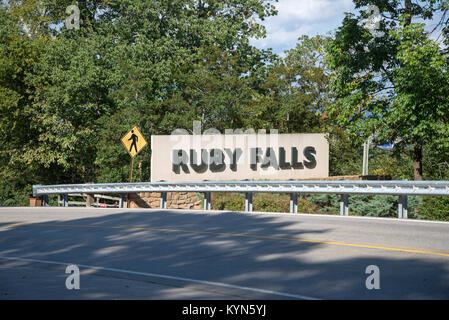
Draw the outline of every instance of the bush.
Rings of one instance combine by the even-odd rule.
[[[379,217],[397,217],[398,201],[398,196],[382,195],[349,195],[349,214],[353,215]],[[325,194],[323,195],[307,195],[307,199],[314,204],[318,206],[318,212],[324,214],[339,214],[340,208],[340,195],[330,194]],[[417,217],[414,213],[420,203],[417,197],[408,197],[408,213],[409,218]]]
[[[349,195],[349,214],[353,215],[377,217],[397,217],[398,203],[399,197],[387,195]],[[413,218],[445,221],[449,221],[449,197],[408,197],[408,217]],[[307,194],[302,198],[298,196],[298,213],[305,213],[334,214],[339,214],[340,208],[340,195],[332,194]],[[286,194],[254,193],[253,206],[254,211],[265,212],[289,212],[290,206],[290,196]],[[227,193],[213,193],[212,200],[212,208],[216,210],[243,211],[245,204],[245,198],[244,194]]]
[[[386,196],[366,195],[354,195],[349,197],[349,210],[352,215],[368,216],[377,217],[397,217],[397,213],[398,197],[396,196],[384,195]]]
[[[398,196],[384,195],[356,195],[350,196],[349,207],[350,212],[352,211],[353,215],[357,215],[377,217],[398,217],[398,206],[399,198]],[[419,201],[417,197],[409,197],[407,202],[408,212],[408,218],[416,218],[415,211],[418,205],[419,205]]]
[[[212,193],[211,205],[212,209],[217,210],[242,211],[244,210],[245,203],[245,199],[242,194],[228,193]]]
[[[261,212],[290,212],[290,196],[286,194],[255,193],[253,199],[253,210]],[[243,211],[245,204],[245,198],[244,194],[220,193],[213,193],[212,198],[212,209],[217,210]],[[314,213],[318,212],[318,206],[305,199],[298,198],[298,213]]]
[[[339,214],[339,206],[340,196],[332,194],[309,194],[304,197],[304,199],[316,207],[316,213],[325,214]]]
[[[32,192],[32,186],[26,186],[22,188],[14,187],[7,183],[3,184],[0,184],[0,206],[29,206],[29,196]]]
[[[422,219],[444,221],[449,221],[449,197],[425,197],[422,201],[418,208],[418,213],[417,215],[418,219]]]
[[[254,211],[265,212],[289,212],[290,208],[290,200],[289,196],[282,195],[276,194],[268,194],[262,193],[260,194],[255,194],[253,201],[253,207]]]

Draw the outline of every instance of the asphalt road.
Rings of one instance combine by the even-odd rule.
[[[309,215],[243,213],[137,209],[63,208],[0,208],[0,299],[449,299],[449,223],[444,223],[389,219]],[[80,270],[80,290],[66,289],[66,266],[76,264]],[[380,289],[368,290],[366,286],[366,268],[371,265],[378,266]]]

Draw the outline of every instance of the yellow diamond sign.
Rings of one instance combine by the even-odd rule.
[[[147,144],[147,143],[139,129],[136,126],[128,132],[121,140],[123,144],[132,158],[134,158]]]

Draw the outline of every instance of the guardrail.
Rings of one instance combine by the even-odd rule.
[[[103,206],[108,207],[118,207],[118,202],[120,201],[120,197],[114,197],[98,194],[89,194],[76,193],[72,194],[69,194],[73,197],[80,197],[84,198],[84,201],[68,201],[67,206],[71,204],[73,205],[90,206],[94,206],[99,207]],[[104,200],[112,200],[116,202],[117,202],[117,204],[115,205],[108,204],[99,202],[103,199]],[[58,206],[63,205],[64,207],[64,200],[60,200],[60,195],[58,194],[57,204]]]
[[[340,194],[340,215],[348,215],[348,203],[350,194],[395,195],[399,196],[398,218],[407,218],[407,196],[449,196],[449,181],[350,181],[346,180],[336,181],[291,181],[212,181],[190,182],[153,182],[131,183],[83,184],[48,185],[33,185],[33,196],[44,196],[44,205],[48,205],[48,194],[55,194],[63,195],[63,205],[68,207],[68,194],[81,193],[86,194],[111,193],[120,195],[119,208],[124,207],[127,193],[150,192],[161,192],[160,208],[166,208],[167,192],[193,192],[204,193],[204,209],[210,210],[211,192],[226,192],[245,193],[245,211],[249,212],[253,210],[252,205],[253,193],[290,193],[290,213],[297,213],[297,201],[299,193],[328,194]]]

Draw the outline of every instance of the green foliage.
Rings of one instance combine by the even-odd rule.
[[[290,211],[290,195],[284,194],[280,194],[260,193],[254,195],[253,204],[253,210],[261,212],[283,212],[285,213]],[[318,207],[314,205],[308,200],[299,197],[297,202],[298,208],[298,213],[317,213]]]
[[[411,154],[411,150],[406,150],[402,153],[398,154],[395,153],[391,150],[386,149],[372,148],[370,152],[369,173],[375,175],[386,176],[390,176],[392,180],[413,180],[413,163]],[[362,156],[360,153],[360,159]]]
[[[440,145],[448,147],[449,131],[447,124],[449,117],[449,78],[447,72],[449,60],[436,41],[432,40],[424,30],[424,23],[412,23],[412,17],[426,20],[445,9],[440,1],[424,1],[428,4],[416,4],[408,11],[401,8],[401,1],[369,1],[353,0],[357,8],[370,4],[378,5],[383,16],[377,36],[373,36],[362,24],[367,14],[362,11],[358,16],[347,14],[333,41],[328,44],[328,62],[331,69],[335,71],[332,77],[332,88],[336,94],[336,102],[329,107],[330,115],[349,131],[354,143],[359,145],[372,135],[377,144],[394,143],[395,150],[402,150],[412,145],[418,148],[436,139]],[[419,153],[415,158],[418,163],[422,163]],[[415,171],[415,177],[420,179],[419,173]]]
[[[263,212],[289,212],[289,196],[283,196],[276,194],[255,194],[253,201],[253,210]]]
[[[423,199],[421,204],[419,208],[418,218],[421,219],[432,220],[445,221],[449,221],[449,197],[427,197]]]
[[[333,194],[308,194],[304,195],[304,199],[308,201],[317,207],[317,211],[314,213],[325,214],[339,214],[339,206],[340,196]]]
[[[211,208],[214,210],[220,210],[239,211],[243,211],[245,207],[245,200],[244,195],[240,194],[230,193],[213,193],[211,201]]]
[[[349,209],[350,215],[356,215],[378,217],[397,217],[397,197],[391,196],[354,195],[349,197]]]
[[[424,170],[426,177],[430,180],[449,180],[449,148],[439,144],[438,138],[436,141],[433,141],[425,145],[423,149],[424,155],[427,160],[424,164]]]
[[[325,110],[331,98],[328,83],[329,78],[324,59],[324,46],[330,39],[320,36],[310,37],[302,36],[294,49],[285,52],[286,57],[275,62],[269,71],[260,90],[262,94],[256,99],[257,103],[255,107],[257,119],[254,120],[255,127],[266,128],[276,128],[280,133],[303,132],[323,132],[324,127],[321,115]]]
[[[236,0],[232,2],[181,0],[167,2],[153,1],[82,1],[78,3],[82,21],[79,30],[67,30],[64,23],[66,17],[65,8],[74,1],[36,0],[12,1],[0,5],[0,131],[1,135],[0,158],[2,170],[22,175],[25,166],[29,183],[41,183],[46,180],[56,183],[110,181],[127,181],[129,165],[126,152],[120,145],[120,137],[134,125],[138,124],[147,138],[152,134],[169,134],[172,129],[187,125],[197,114],[181,122],[174,115],[182,115],[186,105],[173,103],[184,92],[193,91],[193,86],[208,84],[210,80],[217,80],[215,89],[210,91],[199,104],[208,106],[214,96],[223,95],[212,105],[220,116],[226,110],[229,97],[240,99],[229,94],[234,89],[245,88],[247,81],[240,78],[242,72],[264,74],[263,57],[271,55],[249,45],[249,38],[263,36],[265,29],[252,18],[264,18],[276,13],[270,1]],[[203,48],[215,47],[220,57],[231,56],[233,60],[228,77],[221,82],[219,70],[210,72],[210,76],[197,82],[193,79],[182,79],[182,70],[201,76],[203,70],[214,68],[212,61],[207,67],[200,64],[207,56]],[[137,179],[149,180],[149,147],[136,159]],[[232,84],[227,94],[217,90],[218,86]],[[195,61],[199,71],[188,69]],[[231,122],[234,115],[230,113],[224,121]],[[239,111],[245,100],[233,109]],[[191,94],[193,99],[201,100],[197,95]]]
[[[200,120],[205,128],[214,128],[223,132],[228,128],[244,128],[248,118],[254,118],[253,110],[255,105],[253,97],[255,93],[248,78],[241,75],[251,72],[248,68],[240,64],[238,56],[231,55],[216,46],[200,48],[198,53],[200,58],[196,63],[176,68],[173,76],[179,91],[164,103],[170,112],[163,121],[169,120],[181,128],[190,129],[194,120]]]
[[[203,129],[276,129],[281,133],[306,132],[327,132],[330,148],[330,175],[360,175],[362,154],[361,143],[374,133],[376,144],[395,142],[393,151],[373,148],[370,153],[370,174],[389,175],[394,179],[413,179],[413,146],[423,146],[425,176],[429,179],[449,179],[449,102],[448,51],[426,33],[424,27],[431,17],[448,9],[447,2],[442,0],[421,1],[406,10],[400,1],[354,0],[357,9],[373,3],[379,7],[384,18],[376,37],[361,25],[367,13],[348,14],[333,38],[322,36],[301,36],[296,46],[280,57],[267,50],[260,50],[250,45],[250,39],[264,36],[265,28],[255,21],[276,14],[272,0],[204,0],[175,0],[171,1],[139,0],[112,1],[108,0],[78,1],[82,22],[79,30],[67,30],[64,23],[67,6],[76,3],[71,0],[13,0],[0,2],[0,182],[0,205],[27,205],[32,184],[96,182],[125,182],[129,181],[130,159],[119,139],[136,124],[149,142],[152,134],[169,134],[177,128],[191,130],[193,121],[200,120]],[[396,216],[397,201],[395,197],[352,196],[350,202],[351,214],[378,216]],[[298,199],[298,212],[339,214],[339,195],[308,195]],[[424,199],[419,206],[415,199],[409,198],[410,217],[446,220],[448,206],[446,199]],[[289,195],[254,194],[254,211],[289,212]],[[244,207],[244,196],[240,194],[213,194],[213,209],[242,211]],[[151,145],[134,159],[134,181],[149,181]],[[449,25],[442,19],[442,39],[449,46]]]
[[[360,174],[362,171],[362,166],[360,152],[359,153],[360,147],[354,146],[350,138],[344,129],[332,125],[326,124],[327,130],[329,133],[328,139],[329,145],[329,153],[330,157],[329,162],[329,176],[339,176]]]
[[[320,208],[315,204],[308,200],[304,198],[298,198],[298,213],[310,213],[308,214],[320,213]]]
[[[3,183],[0,186],[0,206],[29,206],[29,196],[32,192],[32,188],[30,185],[23,186],[19,184]]]
[[[396,196],[382,195],[350,195],[348,200],[349,210],[349,215],[353,215],[377,217],[397,217],[398,197]],[[330,195],[307,195],[306,199],[319,207],[317,213],[328,214],[339,214],[340,210],[340,195],[328,194]],[[414,213],[418,211],[419,199],[416,197],[408,197],[408,213],[409,218],[415,218],[418,216]]]
[[[285,194],[255,193],[253,197],[253,210],[260,212],[283,212],[285,213],[290,211],[290,196]],[[226,193],[214,193],[212,196],[212,209],[217,210],[244,211],[245,199],[244,194]],[[298,198],[298,213],[317,213],[319,208],[306,199]]]
[[[98,120],[99,129],[99,133],[96,137],[97,142],[95,158],[95,164],[97,168],[96,174],[96,178],[98,182],[129,182],[130,166],[130,157],[120,141],[123,136],[133,127],[137,125],[145,137],[150,137],[147,126],[147,121],[145,121],[140,110],[135,106],[131,106],[122,108],[113,115],[103,117]],[[149,170],[151,155],[151,150],[148,144],[134,159],[133,182],[142,181],[147,181],[151,178]],[[146,138],[147,142],[150,143],[150,139]]]

